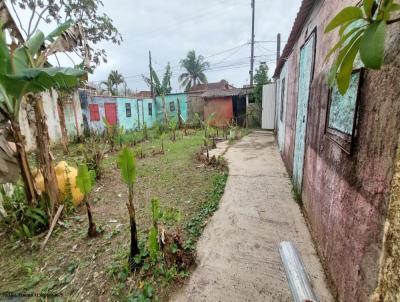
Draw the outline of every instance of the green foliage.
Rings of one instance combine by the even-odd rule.
[[[96,178],[98,179],[102,176],[103,170],[103,163],[104,157],[106,153],[106,146],[103,145],[99,136],[92,135],[86,139],[85,144],[80,145],[79,150],[83,156],[83,161],[87,166],[90,171],[94,171],[91,173],[95,173]]]
[[[48,223],[48,217],[46,211],[46,203],[40,199],[38,206],[34,207],[29,205],[25,197],[24,187],[20,184],[15,184],[13,194],[9,197],[4,195],[4,208],[8,215],[1,220],[5,227],[10,227],[14,232],[17,238],[23,239],[30,238],[39,233],[47,229]]]
[[[112,95],[117,95],[118,93],[118,86],[123,83],[125,82],[125,81],[122,75],[116,70],[111,70],[110,74],[108,76],[107,80],[101,82],[101,85],[105,86],[107,91],[108,92]]]
[[[42,67],[47,61],[47,55],[54,54],[54,51],[50,51],[52,44],[42,50],[40,46],[45,45],[46,39],[43,33],[39,31],[28,39],[24,44],[11,51],[6,41],[3,25],[0,21],[0,66],[0,108],[7,114],[9,119],[18,119],[18,115],[22,97],[28,93],[38,93],[53,88],[59,89],[75,86],[79,83],[80,79],[85,73],[81,70],[68,68],[54,67]]]
[[[253,98],[254,96],[255,103],[260,104],[262,103],[262,90],[264,85],[272,82],[268,75],[268,71],[269,69],[267,64],[263,62],[259,65],[259,67],[256,71],[254,78],[255,85],[253,89]]]
[[[125,133],[124,127],[117,124],[113,125],[109,123],[105,117],[103,117],[102,121],[103,121],[105,128],[105,135],[107,142],[109,142],[111,146],[111,150],[114,150],[117,145],[122,146],[123,140]]]
[[[141,290],[136,292],[133,296],[128,298],[128,302],[146,302],[157,301],[157,299],[155,295],[155,291],[153,286],[150,283],[146,282]]]
[[[182,87],[185,87],[185,91],[188,91],[189,89],[197,84],[207,83],[207,79],[205,73],[204,73],[210,66],[209,62],[205,61],[205,59],[202,55],[196,56],[195,50],[190,50],[187,54],[186,58],[180,61],[181,68],[187,70],[179,76],[179,81]]]
[[[153,227],[150,230],[148,240],[148,248],[150,257],[153,263],[157,261],[157,259],[159,251],[158,236],[158,232],[157,228]]]
[[[360,7],[354,6],[347,7],[340,11],[329,23],[325,29],[325,33],[329,32],[335,29],[339,28],[339,41],[332,47],[325,59],[327,59],[338,50],[338,54],[333,64],[329,73],[329,83],[331,87],[336,83],[339,91],[343,96],[349,87],[355,59],[359,53],[362,62],[366,68],[375,69],[380,69],[383,64],[385,38],[388,24],[400,21],[400,19],[395,19],[391,20],[391,15],[400,10],[400,5],[391,0],[364,0]]]
[[[81,164],[78,168],[78,174],[76,178],[76,184],[79,189],[83,194],[88,195],[91,191],[93,187],[92,180],[92,175],[89,171],[87,166],[85,164]]]
[[[119,154],[117,159],[117,163],[119,168],[121,171],[121,176],[123,181],[129,185],[131,185],[135,182],[136,178],[137,171],[136,170],[136,160],[133,151],[127,147],[125,147]]]
[[[151,201],[151,209],[153,226],[156,227],[157,227],[158,222],[161,217],[162,217],[162,213],[160,209],[160,202],[158,198],[153,198]]]
[[[16,6],[18,16],[20,13],[19,9],[28,10],[27,14],[31,16],[31,27],[26,24],[21,25],[21,29],[25,32],[28,37],[35,31],[37,26],[43,23],[59,23],[62,19],[71,20],[70,23],[80,22],[80,29],[85,35],[87,44],[92,44],[85,47],[79,47],[77,50],[82,57],[86,56],[87,48],[93,49],[92,60],[95,65],[99,64],[101,59],[106,63],[106,53],[104,49],[100,48],[94,49],[94,44],[98,46],[103,44],[99,42],[110,41],[113,43],[120,44],[122,40],[121,35],[113,24],[113,20],[106,14],[101,0],[71,0],[67,1],[59,0],[31,2],[26,0],[15,0],[10,1],[12,6]],[[46,37],[51,41],[61,33],[56,30]],[[20,18],[23,20],[28,20],[28,18]]]
[[[172,92],[171,83],[172,73],[170,63],[168,63],[165,70],[162,81],[160,81],[160,79],[157,74],[153,68],[152,67],[150,73],[151,71],[152,78],[148,78],[144,76],[143,75],[143,79],[149,86],[149,87],[153,86],[154,91],[157,95],[164,96]]]
[[[222,172],[213,177],[213,181],[212,188],[207,194],[207,200],[202,204],[200,209],[196,215],[190,219],[185,228],[188,234],[188,238],[185,243],[185,248],[191,250],[195,250],[195,244],[200,236],[205,225],[204,223],[218,208],[219,200],[223,194],[228,176],[226,172]]]

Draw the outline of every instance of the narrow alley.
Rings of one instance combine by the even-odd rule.
[[[209,222],[198,244],[198,263],[188,283],[176,297],[172,297],[171,301],[288,301],[292,299],[278,250],[279,241],[289,240],[294,242],[301,255],[315,292],[320,301],[332,301],[321,265],[315,250],[306,224],[298,206],[292,197],[290,180],[286,172],[272,133],[259,131],[255,131],[228,149],[224,156],[228,161],[230,171],[228,181],[219,208]]]

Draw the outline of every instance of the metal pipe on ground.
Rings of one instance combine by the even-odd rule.
[[[319,302],[316,296],[314,293],[303,263],[298,251],[292,242],[284,241],[279,244],[279,251],[284,268],[292,295],[295,302]]]

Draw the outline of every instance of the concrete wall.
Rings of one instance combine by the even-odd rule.
[[[196,114],[197,113],[203,121],[204,117],[204,110],[205,102],[201,95],[188,95],[187,105],[188,109],[188,119],[190,123],[197,123],[195,116]]]
[[[176,94],[170,94],[165,96],[165,104],[167,113],[170,119],[171,118],[177,118],[178,116],[178,98],[179,100],[181,115],[184,121],[186,121],[188,117],[187,102],[187,95],[184,93],[178,93]],[[156,98],[156,119],[160,122],[164,120],[164,113],[162,107],[162,99],[159,95]],[[173,111],[170,110],[170,105],[171,101],[174,105],[175,110]]]
[[[84,119],[87,119],[89,127],[90,132],[102,133],[105,129],[105,124],[104,126],[103,118],[105,118],[105,111],[104,104],[107,103],[117,103],[117,98],[115,97],[99,96],[91,96],[87,98],[87,103],[85,103],[85,106],[82,106],[82,114],[84,115]],[[97,104],[99,109],[100,120],[98,121],[91,121],[90,119],[90,115],[89,104]],[[117,123],[119,122],[118,107],[117,105]],[[81,103],[82,105],[82,101],[81,99]]]
[[[218,98],[214,98],[206,100],[204,110],[204,115],[205,121],[211,114],[215,113],[215,115],[212,124],[219,127],[225,127],[232,121],[233,117],[233,110],[232,97],[222,97]]]
[[[325,62],[324,58],[337,39],[337,33],[326,34],[322,33],[328,21],[346,5],[356,5],[358,1],[343,0],[341,1],[319,1],[315,6],[286,63],[289,75],[286,110],[284,145],[282,156],[290,174],[293,168],[293,152],[295,144],[295,130],[298,89],[298,69],[300,48],[314,28],[317,27],[315,71],[309,99],[302,195],[305,212],[310,223],[312,234],[316,241],[318,250],[323,260],[328,276],[337,292],[339,301],[367,301],[377,285],[379,265],[383,234],[383,223],[386,218],[390,184],[393,174],[394,161],[400,129],[400,82],[398,78],[400,71],[399,57],[380,71],[365,71],[361,91],[358,123],[353,152],[349,155],[326,135],[325,128],[329,91],[326,78],[331,62]],[[387,51],[389,56],[396,58],[399,44],[398,24],[391,26],[390,44]]]
[[[54,91],[50,92],[46,92],[42,94],[44,109],[51,144],[55,144],[59,143],[62,135],[60,126],[58,109],[57,104],[57,93]],[[34,110],[31,105],[27,104],[26,102],[22,102],[19,116],[19,120],[21,127],[21,131],[25,138],[27,151],[34,150],[36,147],[36,138],[35,117]],[[65,117],[68,134],[71,138],[77,135],[77,133],[81,134],[83,125],[81,108],[78,94],[76,92],[72,98],[72,102],[64,104]],[[76,125],[78,125],[78,130],[76,126]]]

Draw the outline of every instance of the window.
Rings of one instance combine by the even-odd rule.
[[[91,121],[100,121],[99,108],[98,104],[89,104],[90,120]]]
[[[126,115],[126,117],[131,117],[131,104],[129,103],[125,103]]]
[[[282,123],[283,119],[284,108],[285,92],[285,78],[283,78],[281,82],[281,97],[280,114],[280,120]]]
[[[174,112],[175,110],[175,103],[174,102],[170,102],[169,104],[170,110],[170,112]]]
[[[329,138],[338,144],[346,153],[351,154],[353,139],[355,135],[357,116],[358,99],[360,84],[362,76],[362,70],[359,69],[354,71],[351,78],[350,85],[345,95],[341,95],[336,86],[332,88],[329,99],[329,103],[326,126],[326,132]]]
[[[148,103],[148,115],[151,116],[152,116],[152,103]]]

